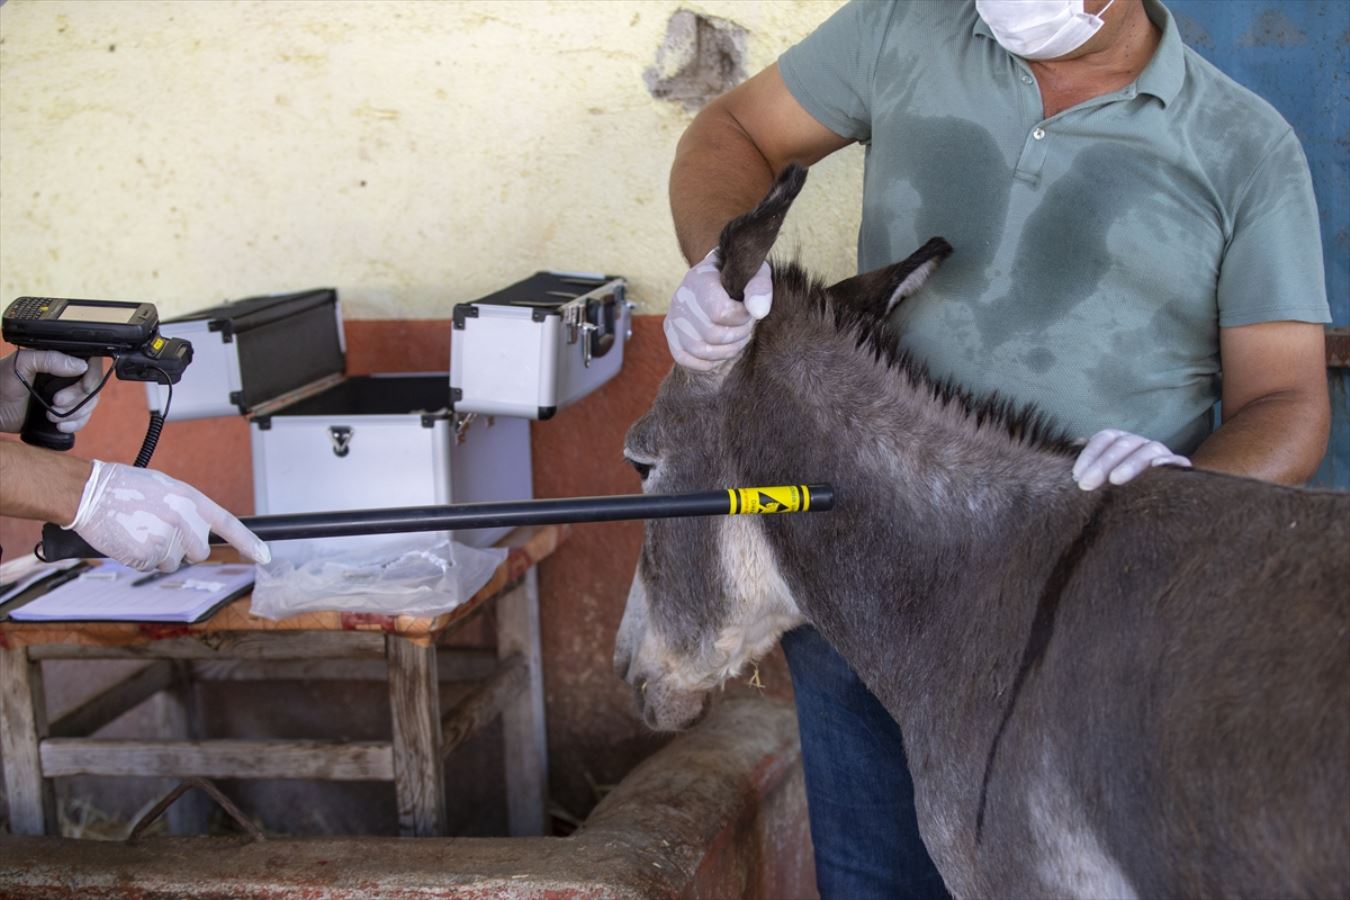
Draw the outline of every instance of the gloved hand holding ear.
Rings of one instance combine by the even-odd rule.
[[[34,402],[26,385],[32,385],[38,373],[64,377],[82,376],[79,381],[57,392],[52,404],[56,412],[48,411],[47,416],[63,433],[75,433],[87,424],[98,401],[96,394],[74,414],[64,417],[56,413],[68,412],[96,391],[104,376],[102,359],[97,357],[87,361],[52,350],[21,349],[0,360],[0,431],[17,432],[21,430],[30,402]]]
[[[708,371],[735,357],[742,351],[752,335],[755,321],[768,315],[772,301],[772,281],[770,266],[765,262],[747,284],[744,293],[744,303],[733,300],[722,286],[716,248],[690,269],[673,296],[663,327],[676,364],[698,371]]]

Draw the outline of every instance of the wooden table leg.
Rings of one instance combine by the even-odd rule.
[[[195,695],[191,662],[175,659],[172,663],[174,674],[173,682],[155,697],[161,733],[170,740],[186,740],[199,741],[204,737]],[[213,803],[202,791],[193,789],[180,796],[165,812],[169,832],[174,835],[203,835],[208,833],[210,813]]]
[[[50,780],[43,778],[39,753],[39,743],[47,734],[46,706],[40,664],[29,660],[26,648],[0,649],[0,755],[3,759],[10,828],[13,834],[28,835],[56,834],[59,830],[53,786]]]
[[[402,836],[443,836],[447,829],[447,812],[443,776],[439,691],[435,647],[421,645],[391,633],[386,640],[392,723],[393,770],[400,832]]]
[[[508,828],[512,837],[549,834],[547,811],[548,768],[538,601],[537,571],[531,567],[522,583],[496,600],[498,654],[502,659],[518,653],[527,663],[527,687],[505,705],[502,715],[508,809]]]

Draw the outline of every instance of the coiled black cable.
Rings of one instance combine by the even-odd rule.
[[[155,448],[171,405],[173,392],[173,384],[168,375],[160,367],[152,367],[163,379],[162,383],[166,385],[168,392],[163,411],[154,410],[150,411],[150,422],[142,445],[133,465],[142,468],[147,467]]]

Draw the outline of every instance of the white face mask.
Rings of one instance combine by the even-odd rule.
[[[1104,24],[1101,15],[1115,0],[1111,0],[1097,15],[1084,12],[1084,0],[976,0],[976,9],[998,42],[1010,52],[1019,57],[1036,60],[1053,59],[1072,52],[1088,41]]]

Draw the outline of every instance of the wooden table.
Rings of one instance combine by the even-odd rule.
[[[187,625],[132,623],[0,623],[0,737],[11,830],[17,834],[53,834],[58,831],[51,778],[78,774],[221,778],[295,778],[393,781],[401,835],[444,835],[447,826],[442,757],[500,714],[503,725],[510,834],[546,834],[547,768],[536,567],[566,537],[566,526],[545,526],[514,531],[502,542],[510,554],[486,586],[464,605],[434,618],[315,612],[275,622],[250,615],[248,597],[239,598],[202,623]],[[193,679],[321,678],[335,666],[361,665],[350,660],[383,661],[387,666],[392,726],[392,741],[202,740],[195,731],[191,686]],[[140,659],[151,663],[49,724],[39,662],[54,659]],[[153,741],[103,740],[87,736],[161,691],[173,698],[172,739]],[[438,640],[493,598],[496,603],[497,644],[494,660],[437,648]],[[481,677],[462,701],[441,715],[438,669],[447,664]],[[199,824],[177,819],[175,831]]]

